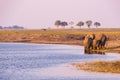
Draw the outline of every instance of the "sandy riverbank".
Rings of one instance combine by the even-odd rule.
[[[56,30],[58,29],[46,30],[47,31],[41,30],[0,30],[0,42],[16,42],[31,43],[53,44],[60,44],[75,45],[79,45],[83,46],[83,41],[86,34],[91,34],[95,33],[93,34],[103,33],[107,35],[108,39],[106,46],[108,51],[113,52],[111,51],[115,51],[120,52],[120,31],[119,27],[118,29],[111,28],[113,29],[109,28],[111,29],[64,29]]]

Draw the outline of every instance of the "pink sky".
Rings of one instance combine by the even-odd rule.
[[[83,21],[90,20],[97,21],[101,22],[102,26],[101,26],[102,28],[109,27],[113,27],[120,28],[120,0],[0,0],[0,25],[5,26],[9,26],[17,24],[17,25],[21,25],[27,28],[41,28],[54,27],[54,21],[56,20],[69,21],[67,22],[73,21],[76,23],[81,20]],[[84,27],[86,27],[85,25]]]

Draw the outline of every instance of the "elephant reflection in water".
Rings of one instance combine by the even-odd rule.
[[[88,50],[84,50],[84,53],[87,54],[96,54],[105,55],[105,51],[96,51]]]
[[[87,52],[90,53],[93,52],[94,54],[95,52],[98,53],[98,51],[100,52],[99,50],[102,50],[105,49],[105,45],[107,40],[107,36],[103,34],[90,34],[90,35],[86,35],[84,40],[84,48],[86,53]],[[93,51],[94,51],[94,52]],[[97,52],[96,51],[97,51]]]

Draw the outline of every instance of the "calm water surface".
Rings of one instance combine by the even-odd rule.
[[[77,70],[75,67],[71,66],[71,63],[74,62],[82,62],[100,60],[118,60],[120,59],[120,55],[119,54],[111,53],[106,53],[105,55],[91,54],[93,55],[88,54],[84,54],[84,52],[83,47],[79,46],[58,45],[48,44],[34,44],[16,43],[0,43],[0,80],[120,80],[120,74],[104,73],[88,72],[80,70]]]

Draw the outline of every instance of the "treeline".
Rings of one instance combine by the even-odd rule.
[[[24,29],[24,27],[16,25],[12,25],[14,26],[3,26],[5,27],[1,26],[0,25],[0,29]]]
[[[86,21],[87,22],[79,21],[76,25],[73,21],[69,22],[64,21],[56,20],[54,24],[58,29],[60,26],[64,28],[67,26],[72,26],[69,28],[74,28],[73,25],[80,27],[80,28],[86,24],[89,29],[93,24],[97,29],[97,27],[102,25],[101,24],[100,22],[94,22],[90,20]]]

